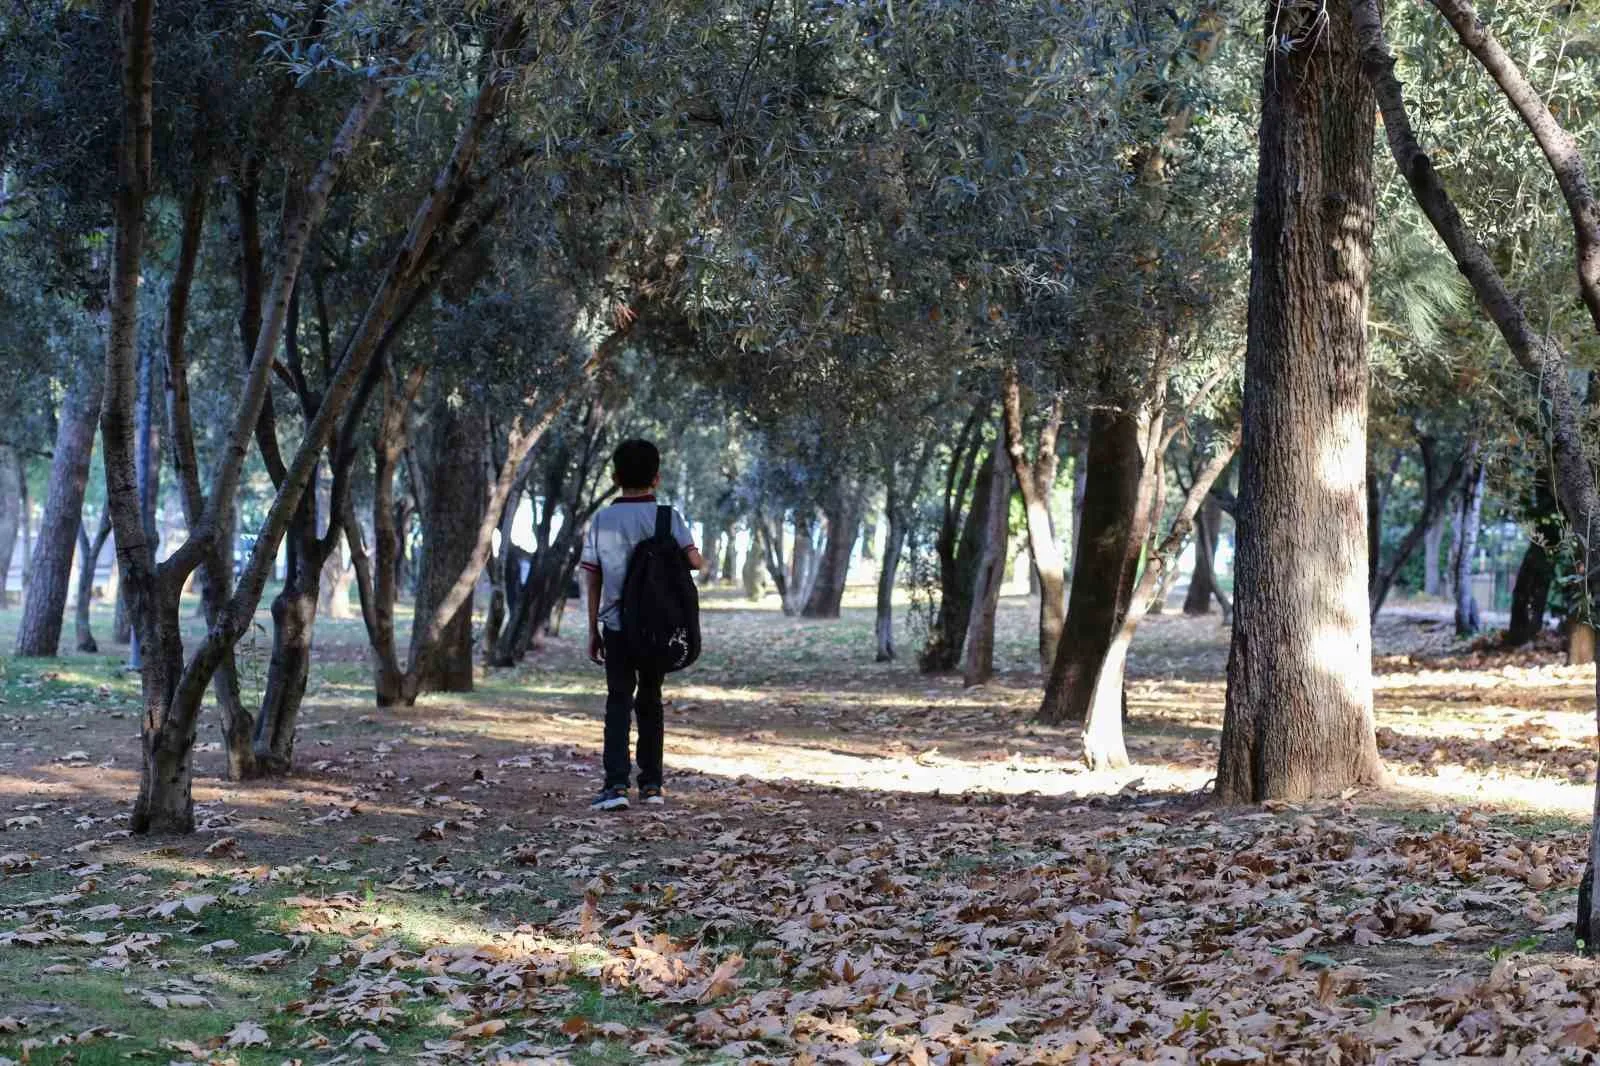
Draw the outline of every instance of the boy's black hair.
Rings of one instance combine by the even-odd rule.
[[[650,441],[635,438],[622,442],[613,453],[613,467],[616,483],[625,490],[649,489],[653,485],[660,468],[660,455],[656,446]]]

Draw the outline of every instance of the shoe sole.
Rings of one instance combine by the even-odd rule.
[[[618,799],[591,804],[591,810],[605,812],[628,809],[630,805],[628,800],[624,799]]]
[[[658,797],[653,798],[648,798],[642,801],[643,805],[660,806],[664,806],[665,802],[664,798]]]

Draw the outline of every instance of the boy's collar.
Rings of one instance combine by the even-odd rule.
[[[620,495],[617,502],[655,502],[656,498],[655,494],[653,492],[639,495]]]

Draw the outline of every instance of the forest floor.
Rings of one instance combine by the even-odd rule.
[[[1593,668],[1560,667],[1553,652],[1503,655],[1456,647],[1443,623],[1402,613],[1378,626],[1378,720],[1392,787],[1322,804],[1224,812],[1206,804],[1221,717],[1226,635],[1217,620],[1157,616],[1140,631],[1131,666],[1131,771],[1092,774],[1079,768],[1074,737],[1029,723],[1039,695],[1027,601],[1003,605],[1000,679],[979,689],[872,662],[871,610],[853,605],[841,622],[798,622],[730,598],[709,600],[703,662],[669,689],[669,806],[596,817],[586,807],[598,783],[601,682],[570,627],[519,669],[487,676],[472,695],[432,698],[404,714],[373,710],[358,624],[323,623],[293,779],[243,787],[222,780],[215,720],[205,722],[196,793],[200,832],[180,840],[131,839],[125,825],[137,777],[136,681],[112,655],[0,663],[0,1062],[803,1062],[871,1063],[1588,1061],[1600,1044],[1600,968],[1571,954],[1571,918],[1584,853],[1594,767]],[[246,647],[246,689],[259,692],[264,646]],[[0,646],[10,647],[16,610],[0,613]]]

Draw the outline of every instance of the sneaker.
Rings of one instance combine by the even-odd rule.
[[[647,805],[662,806],[665,802],[663,792],[660,787],[648,787],[641,788],[639,793],[641,803]]]
[[[591,803],[591,811],[611,811],[627,809],[630,805],[626,789],[607,787]]]

